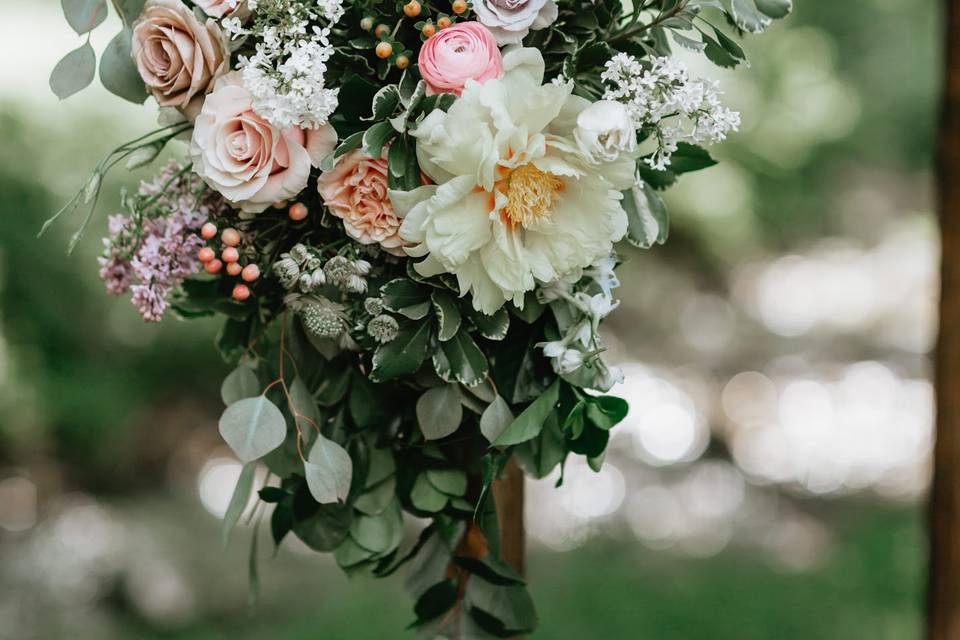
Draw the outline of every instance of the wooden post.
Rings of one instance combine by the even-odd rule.
[[[937,179],[940,227],[942,240],[940,326],[935,365],[937,417],[933,480],[929,516],[930,544],[927,604],[927,631],[929,640],[957,640],[960,636],[960,0],[946,0],[946,47]]]
[[[501,532],[501,555],[503,560],[517,570],[522,576],[525,572],[525,542],[524,517],[524,474],[511,456],[500,479],[494,482],[493,489]]]

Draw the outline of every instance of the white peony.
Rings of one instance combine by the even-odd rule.
[[[536,49],[518,48],[503,55],[504,76],[481,84],[469,80],[462,95],[447,112],[432,111],[416,128],[418,160],[423,171],[437,183],[408,192],[390,192],[395,212],[403,218],[399,235],[411,244],[406,253],[421,260],[414,267],[424,276],[447,272],[456,275],[462,295],[472,294],[474,308],[489,314],[510,300],[522,307],[525,293],[579,271],[610,255],[612,245],[626,233],[627,221],[619,192],[633,186],[634,158],[627,153],[610,162],[595,163],[583,153],[573,135],[578,116],[591,103],[571,94],[572,85],[543,84],[544,62]]]

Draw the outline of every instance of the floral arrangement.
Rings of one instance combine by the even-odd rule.
[[[576,454],[599,470],[610,431],[627,414],[626,402],[608,393],[623,375],[604,361],[599,325],[616,307],[618,242],[646,248],[666,240],[669,218],[658,194],[682,174],[715,164],[704,147],[738,128],[740,116],[723,105],[717,83],[695,77],[671,49],[676,44],[727,68],[745,61],[734,36],[761,30],[790,11],[790,0],[442,0],[112,0],[124,27],[100,55],[99,76],[108,90],[138,104],[151,96],[161,108],[161,128],[110,152],[60,214],[83,205],[94,212],[103,176],[115,164],[141,168],[171,145],[177,157],[122,201],[123,212],[111,217],[99,271],[110,294],[128,294],[145,321],[156,322],[170,311],[183,318],[218,315],[225,319],[216,347],[236,367],[223,383],[220,434],[245,465],[224,522],[228,532],[246,510],[256,522],[268,517],[275,545],[292,534],[316,551],[331,552],[345,572],[387,576],[406,564],[417,626],[428,637],[511,637],[534,630],[536,615],[520,574],[500,557],[497,508],[489,489],[511,459],[531,476],[542,478]],[[61,98],[87,86],[96,75],[96,55],[88,41],[57,64],[49,82]],[[107,0],[64,1],[66,20],[82,36],[104,22]],[[404,541],[404,512],[428,523],[415,541]],[[266,475],[251,501],[258,468]]]

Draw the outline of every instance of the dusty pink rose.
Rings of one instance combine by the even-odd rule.
[[[403,242],[398,234],[401,221],[394,213],[391,201],[388,196],[387,161],[383,158],[373,159],[358,149],[350,152],[339,159],[334,169],[323,173],[318,180],[318,189],[330,212],[343,220],[344,227],[348,235],[361,244],[378,244],[387,251],[395,255],[404,255],[402,249]]]
[[[493,34],[484,26],[476,22],[465,22],[456,24],[438,32],[424,43],[419,54],[419,70],[426,83],[428,94],[442,93],[446,92],[460,95],[467,81],[471,79],[481,83],[502,76],[503,72],[502,58]]]
[[[251,93],[244,87],[240,72],[233,72],[218,79],[212,93],[208,95],[195,122],[190,148],[194,169],[210,186],[245,213],[259,213],[276,202],[296,197],[307,185],[311,166],[318,166],[321,159],[332,150],[336,143],[336,133],[329,124],[315,130],[304,130],[295,126],[281,131],[253,111]]]
[[[204,25],[194,15],[191,9],[179,0],[148,0],[140,17],[134,25],[131,51],[139,72],[146,85],[161,106],[176,107],[192,118],[198,111],[204,95],[209,92],[216,78],[229,70],[229,58],[222,33],[214,20],[208,19]]]
[[[194,0],[194,3],[207,15],[217,18],[221,18],[237,10],[242,3],[242,0]]]

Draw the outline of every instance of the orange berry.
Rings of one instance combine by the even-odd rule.
[[[374,23],[374,18],[369,16],[362,18],[360,24],[360,28],[366,31],[370,31],[373,27]]]
[[[302,203],[297,202],[290,206],[288,213],[290,219],[298,222],[304,220],[308,214],[308,208]]]
[[[452,23],[448,17],[442,17],[437,20],[437,25],[441,30],[450,27]]]
[[[239,245],[241,241],[240,233],[235,228],[226,228],[221,235],[221,240],[223,244],[229,247],[235,247]]]
[[[260,271],[259,267],[255,264],[249,264],[243,268],[241,275],[242,279],[247,282],[252,282],[257,280],[260,275]]]
[[[217,232],[217,226],[210,222],[206,222],[201,228],[200,233],[201,237],[205,240],[209,240],[215,237]]]
[[[227,263],[236,263],[239,259],[239,254],[238,250],[234,247],[227,247],[222,251],[221,256],[222,260]]]
[[[455,0],[452,4],[452,11],[457,14],[463,14],[467,9],[467,3],[463,0]]]
[[[218,259],[214,259],[209,261],[204,264],[204,268],[206,272],[212,274],[216,274],[220,272],[224,264]]]
[[[243,301],[247,300],[251,296],[251,292],[248,286],[244,284],[237,284],[233,289],[232,296],[235,300],[239,301]]]
[[[436,30],[435,25],[429,23],[424,25],[422,29],[422,33],[426,38],[430,38],[435,34]]]
[[[225,270],[228,275],[232,276],[236,276],[241,274],[243,267],[237,262],[229,262],[226,266]]]
[[[378,38],[387,33],[389,33],[390,29],[389,25],[383,24],[379,24],[374,31],[374,35]]]
[[[420,3],[416,0],[412,0],[404,5],[403,8],[404,14],[408,17],[413,18],[419,16],[421,12],[421,7]]]
[[[400,69],[405,69],[409,66],[410,62],[409,58],[405,55],[401,55],[397,57],[395,64]]]
[[[200,262],[205,263],[209,262],[215,258],[215,254],[213,249],[209,247],[202,247],[198,252],[197,256]]]
[[[387,42],[380,42],[375,49],[376,56],[382,59],[385,59],[391,56],[393,52],[393,48],[391,44]]]

